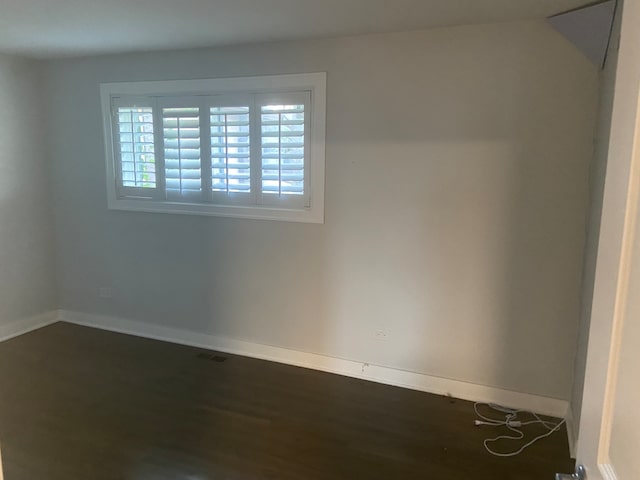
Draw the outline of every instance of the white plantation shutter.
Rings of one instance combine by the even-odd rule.
[[[309,183],[308,179],[309,159],[309,111],[310,97],[305,93],[272,96],[263,96],[259,102],[261,178],[262,201],[267,204],[280,204],[307,205],[309,196]]]
[[[162,107],[162,127],[166,199],[171,200],[202,200],[202,181],[200,127],[200,109],[196,107]]]
[[[251,132],[250,126],[251,122],[250,107],[246,105],[242,106],[221,106],[211,107],[209,113],[210,131],[211,167],[211,187],[214,199],[219,198],[219,192],[227,195],[237,193],[251,193]]]
[[[119,196],[127,196],[149,198],[155,196],[157,184],[156,170],[157,166],[154,138],[154,123],[152,102],[144,98],[131,98],[127,99],[115,98],[112,101],[112,127],[114,139],[114,155],[117,160],[114,166],[115,170],[116,189]]]
[[[141,189],[161,189],[160,197],[173,201],[277,205],[283,207],[301,207],[309,205],[309,113],[310,95],[306,92],[284,94],[262,94],[239,96],[224,96],[162,97],[148,100],[153,107],[126,106],[117,108],[119,165],[122,189],[139,196]],[[162,142],[161,149],[154,144],[154,131],[156,144]],[[161,128],[153,126],[161,122]]]
[[[262,189],[263,193],[285,195],[289,194],[300,195],[304,193],[304,105],[270,105],[261,107]]]
[[[133,108],[119,107],[118,112],[119,140],[119,151],[121,159],[122,186],[127,187],[156,188],[154,144],[153,113],[152,108],[147,107],[139,108]]]
[[[324,189],[324,94],[325,74],[292,75],[215,79],[186,81],[118,83],[101,85],[107,156],[107,187],[109,208],[155,212],[186,213],[322,223],[323,219]]]

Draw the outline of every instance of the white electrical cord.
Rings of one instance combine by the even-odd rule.
[[[500,457],[511,457],[517,455],[536,442],[551,435],[558,430],[565,423],[564,419],[557,423],[543,420],[537,414],[523,410],[511,409],[495,404],[490,404],[474,403],[474,409],[476,414],[481,420],[474,420],[476,426],[484,425],[495,426],[504,426],[516,435],[502,435],[484,440],[483,444],[486,450],[491,454]],[[490,448],[489,444],[502,440],[522,440],[525,436],[524,432],[519,429],[525,425],[540,424],[547,428],[547,432],[538,436],[525,444],[516,451],[503,453],[497,452]],[[485,416],[479,412],[479,406],[485,405],[492,409],[505,415],[504,419],[496,419]],[[536,420],[524,421],[518,420],[518,414],[525,413],[531,415]]]

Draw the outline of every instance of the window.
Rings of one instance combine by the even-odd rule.
[[[106,143],[108,206],[112,209],[225,216],[319,223],[324,221],[324,155],[326,74],[310,74],[181,81],[101,84],[101,93]]]

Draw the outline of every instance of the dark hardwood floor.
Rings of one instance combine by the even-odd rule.
[[[204,350],[59,323],[0,344],[0,437],[6,480],[160,480],[252,480],[263,479],[338,480],[345,479],[520,480],[552,480],[555,472],[573,470],[563,429],[514,458],[496,458],[485,452],[481,443],[486,436],[499,431],[492,427],[475,427],[472,403],[275,363],[224,354],[219,358]]]

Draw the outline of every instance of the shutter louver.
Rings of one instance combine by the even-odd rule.
[[[261,110],[261,146],[262,190],[263,194],[290,195],[304,195],[305,155],[305,105],[298,105],[262,105]]]
[[[118,129],[117,146],[120,156],[120,165],[121,183],[122,187],[145,188],[156,188],[156,181],[154,139],[153,118],[152,107],[137,108],[133,107],[119,107],[117,111],[117,121]]]
[[[194,107],[186,108],[163,108],[163,132],[164,148],[165,182],[167,199],[174,200],[200,199],[202,194],[201,154],[200,143],[200,129],[199,108]]]
[[[213,192],[222,192],[226,193],[241,192],[251,192],[250,147],[250,108],[246,106],[210,107],[211,162],[211,172],[212,178],[211,187]]]

